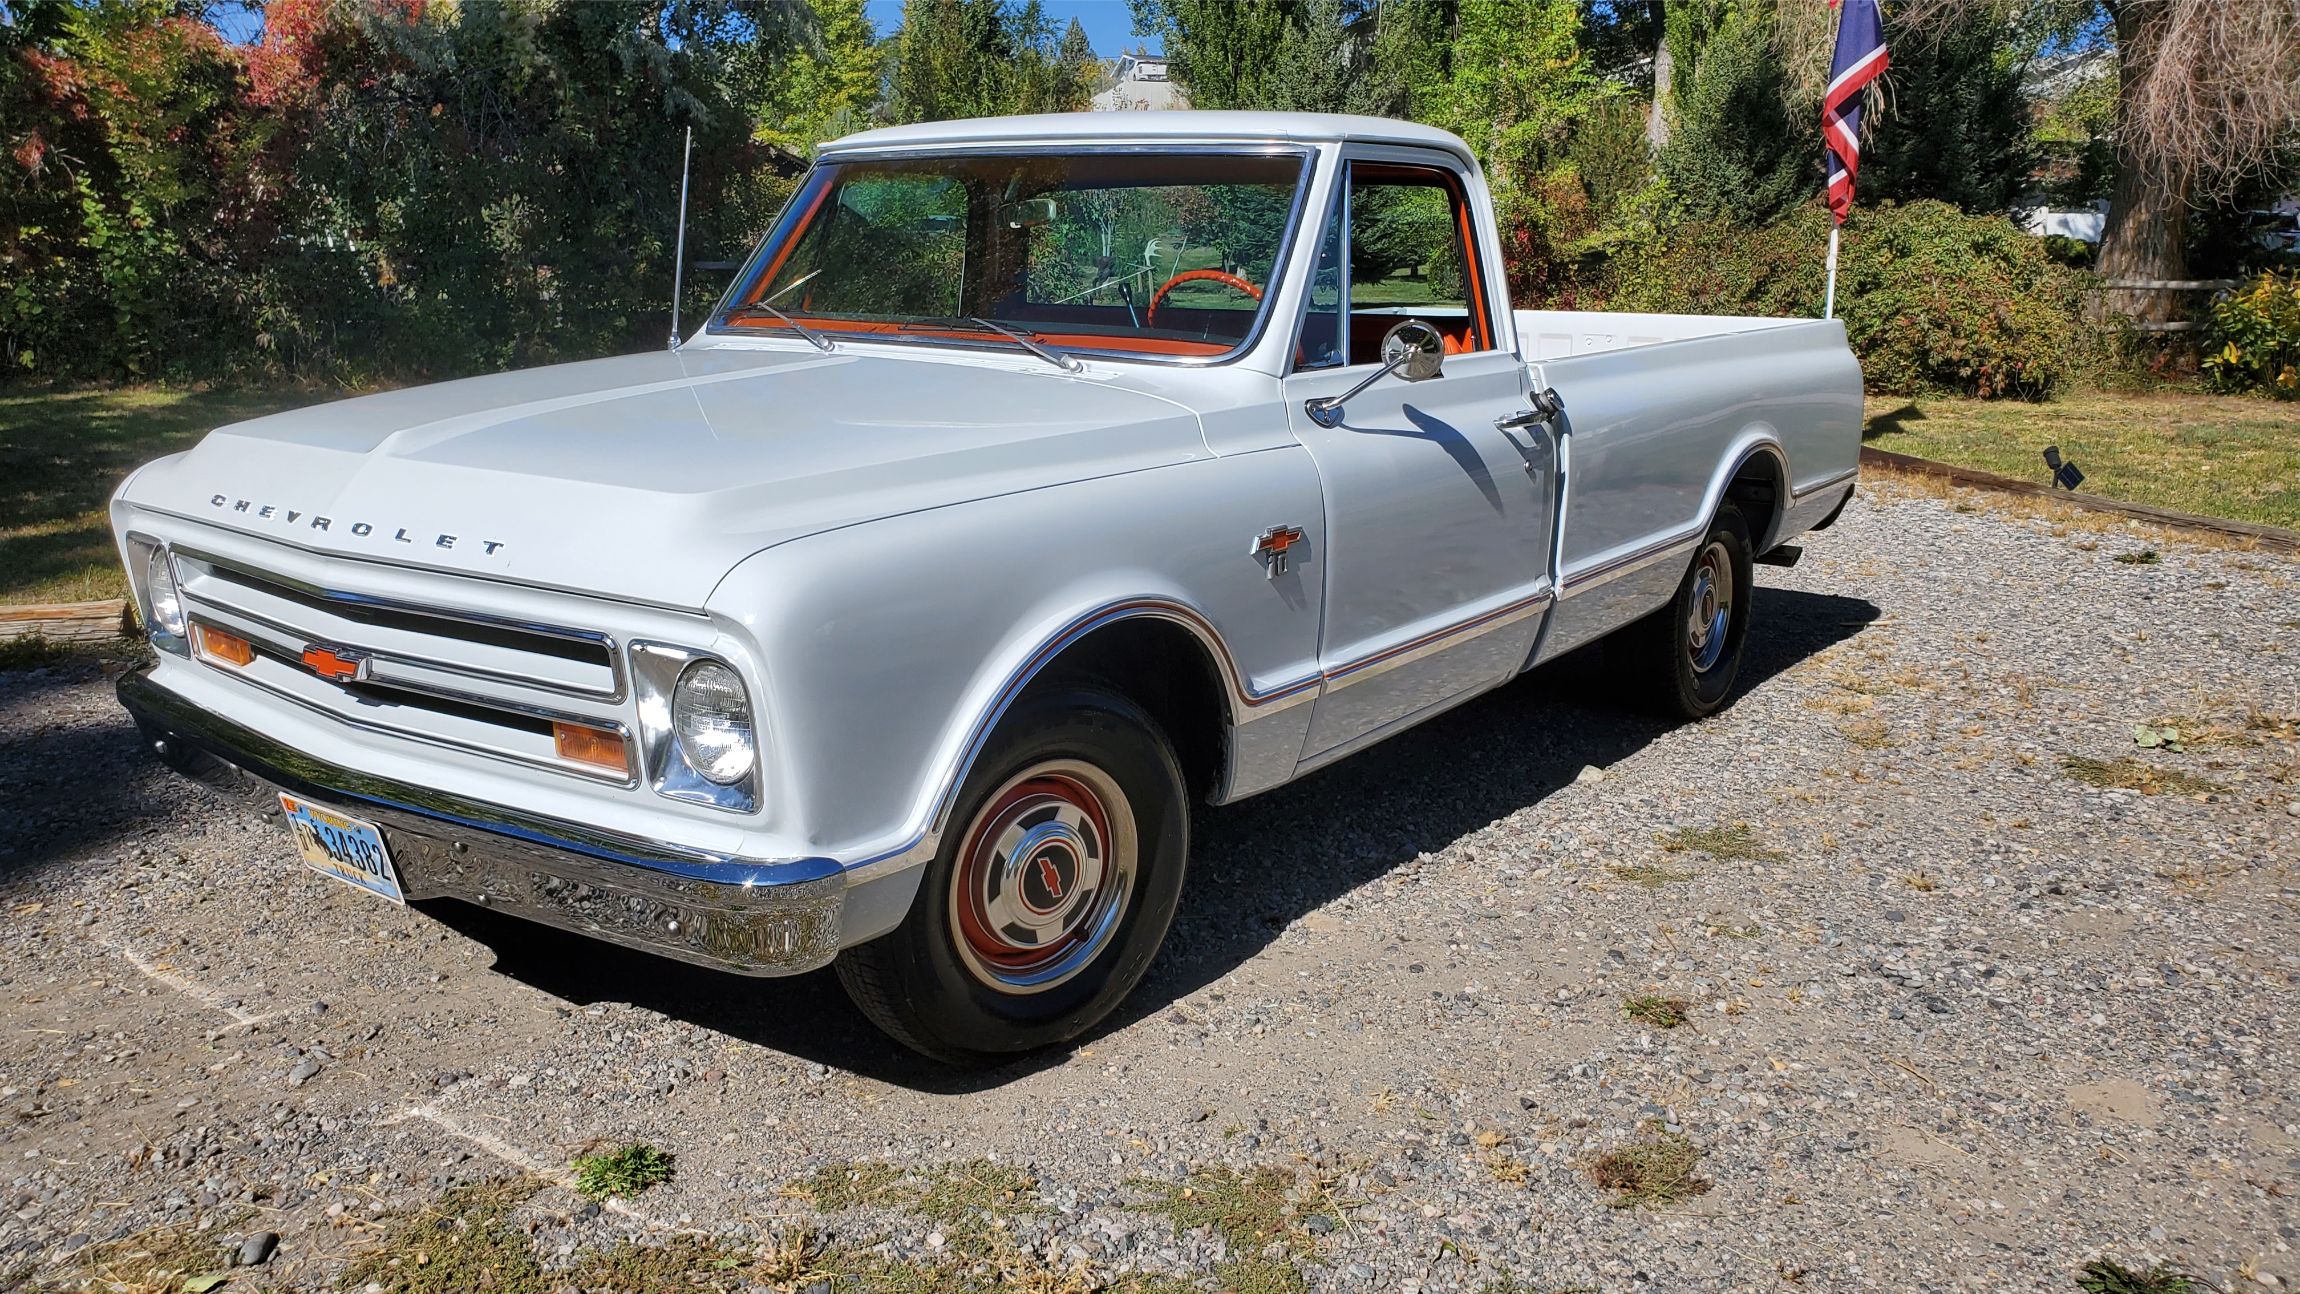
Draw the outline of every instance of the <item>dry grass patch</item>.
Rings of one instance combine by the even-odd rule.
[[[2139,1270],[2129,1268],[2111,1259],[2099,1258],[2086,1262],[2079,1270],[2075,1286],[2086,1294],[2201,1294],[2215,1288],[2186,1273],[2162,1264]]]
[[[1785,856],[1758,840],[1749,824],[1737,822],[1721,826],[1702,828],[1681,828],[1655,838],[1667,853],[1700,852],[1720,861],[1775,861]]]
[[[1193,1170],[1182,1184],[1137,1181],[1156,1195],[1137,1209],[1166,1217],[1179,1232],[1204,1227],[1222,1236],[1233,1257],[1216,1271],[1218,1288],[1238,1294],[1300,1294],[1307,1284],[1295,1261],[1313,1252],[1317,1234],[1342,1224],[1344,1204],[1334,1196],[1332,1178],[1313,1174],[1307,1177],[1269,1166],[1244,1172],[1225,1166]],[[1145,1288],[1163,1293],[1167,1282],[1155,1281]],[[1178,1281],[1171,1287],[1178,1291],[1192,1287]],[[1273,1243],[1284,1257],[1269,1256]]]
[[[2240,748],[2300,740],[2300,715],[2267,711],[2254,707],[2240,717],[2217,719],[2188,714],[2173,714],[2156,717],[2146,724],[2134,726],[2136,741],[2140,741],[2144,729],[2165,741],[2191,748],[2227,747]]]
[[[1870,716],[1849,719],[1839,725],[1838,730],[1845,739],[1854,745],[1867,750],[1887,749],[1897,744],[1890,727],[1885,720]]]
[[[2224,789],[2209,780],[2176,770],[2160,768],[2129,757],[2112,760],[2102,760],[2084,756],[2068,755],[2062,761],[2064,771],[2080,782],[2100,788],[2133,790],[2151,796],[2167,793],[2189,795],[2214,793]]]
[[[1651,864],[1616,864],[1607,866],[1608,873],[1615,878],[1651,890],[1693,879],[1693,873]]]
[[[904,1176],[903,1171],[893,1165],[879,1162],[828,1164],[804,1179],[785,1184],[778,1192],[781,1197],[801,1200],[822,1213],[834,1213],[857,1207],[902,1204],[908,1198],[896,1192]]]
[[[1663,1134],[1636,1141],[1601,1154],[1590,1163],[1588,1171],[1597,1187],[1616,1193],[1608,1203],[1615,1208],[1653,1207],[1677,1202],[1708,1191],[1712,1183],[1693,1175],[1702,1153],[1688,1138],[1677,1134]]]
[[[1498,1184],[1519,1187],[1530,1185],[1531,1167],[1523,1160],[1504,1151],[1496,1151],[1487,1156],[1485,1167],[1489,1177]]]
[[[1625,1018],[1665,1030],[1673,1029],[1686,1023],[1690,1018],[1690,1007],[1683,999],[1665,998],[1652,994],[1636,994],[1625,999],[1623,1006]]]
[[[158,1226],[79,1251],[41,1283],[44,1288],[100,1290],[112,1294],[179,1294],[188,1282],[197,1283],[202,1276],[226,1273],[230,1258],[220,1239],[252,1214],[242,1210],[210,1219],[213,1225],[202,1231],[196,1222]],[[5,1288],[18,1288],[12,1280]]]

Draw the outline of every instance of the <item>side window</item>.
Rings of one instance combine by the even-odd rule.
[[[1445,337],[1449,354],[1485,350],[1493,346],[1465,196],[1456,177],[1438,169],[1353,162],[1349,188],[1349,362],[1376,362],[1381,336],[1398,321],[1411,316],[1434,324]]]
[[[1334,211],[1328,213],[1313,267],[1309,295],[1295,356],[1295,369],[1302,370],[1340,366],[1348,362],[1341,346],[1343,301],[1342,284],[1343,247],[1339,197]]]

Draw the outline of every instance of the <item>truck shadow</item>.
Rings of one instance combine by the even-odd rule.
[[[92,687],[101,687],[108,722],[42,722],[27,739],[0,746],[0,896],[4,896],[75,860],[109,852],[158,848],[169,843],[161,832],[171,800],[169,783],[175,778],[144,749],[120,711],[108,703],[111,669],[94,660],[80,659],[38,669],[0,673],[0,711],[38,716],[72,705]]]
[[[1190,879],[1173,932],[1152,973],[1100,1032],[1126,1028],[1226,975],[1261,951],[1297,920],[1413,859],[1549,797],[1590,765],[1606,767],[1632,755],[1675,726],[1634,710],[1635,697],[1599,644],[1298,782],[1245,802],[1200,813]],[[962,1073],[922,1060],[880,1035],[849,1005],[829,971],[780,980],[748,980],[621,950],[456,903],[438,903],[425,911],[496,951],[497,970],[570,1002],[625,1001],[789,1054],[923,1092],[960,1092],[993,1088],[1069,1058],[1061,1049],[982,1072]],[[1881,613],[1865,600],[1760,586],[1741,688],[1752,688],[1854,635]]]

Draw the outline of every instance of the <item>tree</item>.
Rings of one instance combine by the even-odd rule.
[[[1810,114],[1795,111],[1792,72],[1776,48],[1777,20],[1770,0],[1749,3],[1679,2],[1668,9],[1676,71],[1669,142],[1658,160],[1658,170],[1693,214],[1751,225],[1769,223],[1817,192],[1820,148],[1817,99]]]
[[[385,8],[329,5],[319,44],[333,51],[311,96],[313,144],[300,152],[294,178],[306,201],[303,223],[291,230],[296,257],[323,269],[354,255],[387,313],[379,350],[407,369],[457,372],[660,343],[667,314],[685,129],[695,135],[690,237],[696,247],[727,246],[760,218],[740,182],[764,170],[748,119],[729,91],[730,50],[787,10],[640,0],[556,0],[550,3]]]
[[[741,95],[757,121],[753,138],[797,156],[809,156],[816,144],[861,127],[869,120],[880,91],[883,56],[862,0],[813,0],[814,32],[798,29],[783,40],[754,40],[739,47],[739,55],[754,65],[744,69]]]
[[[1281,48],[1295,5],[1288,0],[1131,0],[1137,34],[1161,36],[1170,75],[1195,109],[1242,109],[1264,103],[1267,83],[1277,70]]]
[[[1443,41],[1443,63],[1420,76],[1409,86],[1413,116],[1461,135],[1482,158],[1499,188],[1528,185],[1558,160],[1565,141],[1578,120],[1597,105],[1624,96],[1625,87],[1604,78],[1583,53],[1578,0],[1453,0],[1434,7],[1442,20],[1450,15],[1450,39]]]
[[[2188,223],[2192,207],[2226,200],[2243,183],[2288,162],[2300,127],[2300,5],[2283,0],[1912,0],[1899,19],[1908,30],[1945,31],[1985,18],[2044,13],[2074,39],[2105,39],[2113,44],[2117,57],[2116,171],[2097,269],[2111,280],[2161,280],[2185,278]],[[2175,311],[2177,297],[2141,290],[2113,298],[2144,319],[2162,319]]]
[[[20,5],[0,32],[0,142],[0,349],[15,366],[55,374],[160,376],[210,362],[250,344],[255,330],[244,304],[248,265],[267,248],[278,192],[250,178],[265,141],[265,124],[251,117],[239,61],[212,29],[167,3],[66,4],[50,1]]]
[[[2003,212],[2021,197],[2037,159],[2022,76],[2035,51],[2009,23],[1979,23],[1932,38],[1908,37],[1894,44],[1886,108],[1863,147],[1859,178],[1861,199],[1944,200],[1970,212]]]
[[[1098,72],[1082,30],[1073,22],[1074,39],[1058,41],[1039,0],[1014,5],[1005,0],[906,0],[902,25],[893,39],[894,62],[885,114],[896,123],[1041,112],[1077,111],[1087,106]]]

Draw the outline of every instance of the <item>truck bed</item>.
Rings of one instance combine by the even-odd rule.
[[[1523,356],[1530,360],[1552,359],[1698,338],[1741,333],[1814,321],[1805,319],[1741,316],[1518,310],[1513,312]]]

